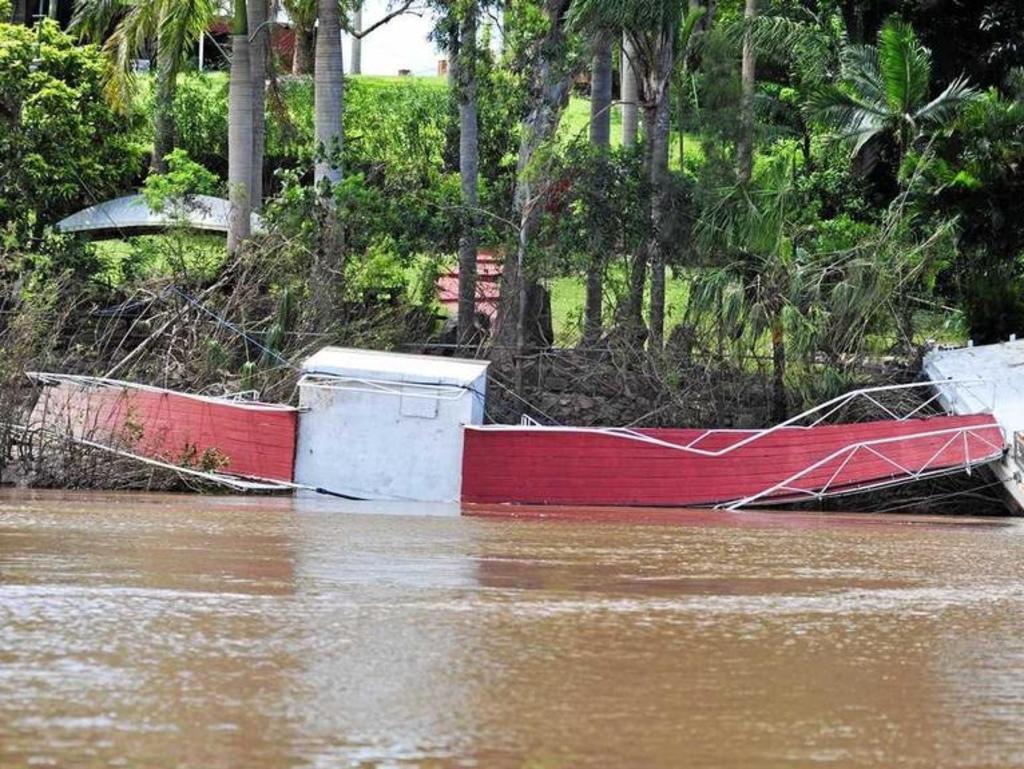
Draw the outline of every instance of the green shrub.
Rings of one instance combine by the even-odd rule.
[[[222,195],[224,191],[220,179],[208,169],[192,160],[186,150],[179,147],[166,156],[168,171],[163,174],[150,174],[145,181],[143,194],[150,207],[159,212],[175,202],[184,202],[191,195]]]
[[[186,152],[194,161],[221,176],[227,176],[227,99],[228,79],[221,75],[204,75],[200,73],[190,73],[179,77],[173,108],[176,133],[176,146]]]
[[[103,63],[96,47],[78,45],[49,20],[33,29],[0,23],[0,222],[16,221],[35,231],[86,205],[104,200],[135,186],[144,167],[145,149],[139,142],[132,117],[115,116],[102,97]]]

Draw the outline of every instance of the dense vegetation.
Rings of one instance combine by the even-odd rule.
[[[492,356],[506,385],[580,420],[763,422],[875,374],[896,360],[912,368],[930,341],[996,340],[1024,330],[1024,13],[1016,0],[964,3],[905,0],[515,0],[504,5],[502,45],[492,45],[485,7],[476,0],[437,3],[437,39],[452,53],[453,79],[348,77],[333,93],[300,72],[310,64],[273,60],[253,37],[255,93],[238,96],[239,73],[189,71],[189,51],[214,10],[202,4],[82,2],[69,34],[52,23],[0,25],[0,335],[0,373],[11,382],[28,365],[147,378],[193,387],[262,387],[270,397],[289,397],[288,362],[324,341]],[[263,213],[267,230],[233,244],[180,231],[91,242],[57,234],[54,224],[73,210],[138,189],[158,208],[200,193],[223,195]],[[472,308],[475,252],[491,250],[503,259],[502,302],[494,329],[483,316],[447,329],[432,287],[437,274],[460,263],[465,280],[461,308]],[[130,44],[152,38],[167,64],[144,77],[125,70]],[[229,112],[256,104],[252,147],[232,150]],[[292,3],[305,19],[336,9],[322,2]],[[252,169],[232,178],[232,151],[252,159]],[[320,64],[334,54],[317,41]]]

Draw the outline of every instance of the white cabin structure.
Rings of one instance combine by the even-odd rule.
[[[401,354],[326,346],[304,362],[299,387],[300,414],[295,464],[295,483],[359,499],[458,502],[460,495],[463,455],[463,426],[483,424],[488,362],[458,358]]]

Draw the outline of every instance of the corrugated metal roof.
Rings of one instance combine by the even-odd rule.
[[[136,194],[113,199],[84,209],[61,220],[57,225],[58,230],[66,233],[154,229],[185,225],[193,229],[226,233],[227,229],[229,202],[225,199],[204,195],[189,196],[186,201],[159,212],[152,209],[142,195]],[[257,214],[252,214],[251,224],[253,232],[262,232],[264,228],[262,218]]]
[[[392,382],[412,382],[469,385],[485,374],[489,362],[469,359],[396,353],[349,348],[325,347],[306,360],[302,366],[303,372],[309,374],[325,374],[343,377],[364,378]]]

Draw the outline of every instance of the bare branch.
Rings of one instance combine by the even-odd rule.
[[[361,39],[398,16],[410,12],[415,0],[407,0],[403,4],[380,19],[362,30],[358,32],[349,30],[349,34],[356,39]]]

